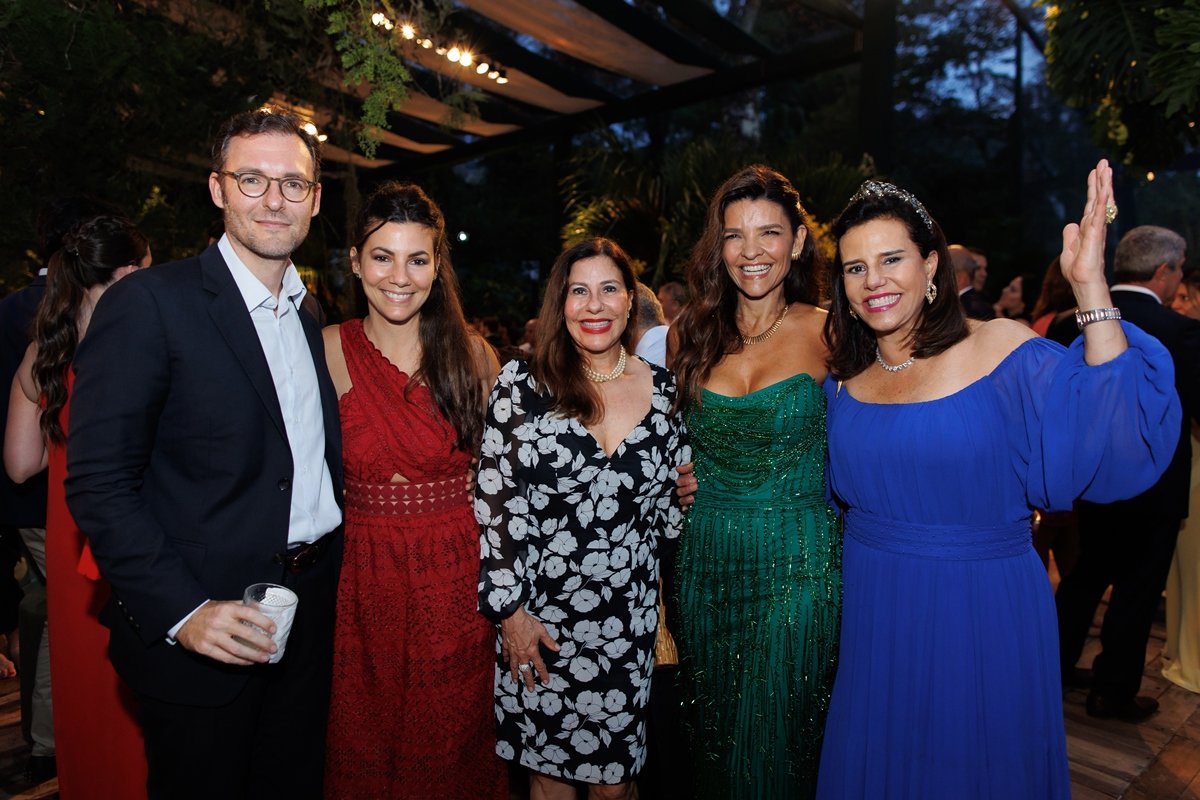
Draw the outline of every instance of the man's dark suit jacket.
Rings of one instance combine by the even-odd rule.
[[[1147,491],[1129,500],[1105,505],[1126,507],[1132,512],[1160,519],[1181,519],[1187,516],[1190,491],[1191,452],[1190,420],[1200,421],[1200,323],[1174,311],[1139,291],[1114,290],[1112,294],[1114,305],[1120,309],[1123,320],[1130,322],[1160,341],[1170,352],[1175,368],[1175,381],[1183,411],[1179,443],[1170,464],[1158,482]],[[1047,337],[1068,345],[1078,333],[1073,316],[1068,316],[1050,326]],[[1095,424],[1105,424],[1101,419]]]
[[[995,312],[993,306],[984,296],[981,292],[972,288],[960,295],[960,300],[967,317],[982,320],[990,320],[995,318]]]
[[[77,351],[69,427],[67,501],[115,595],[100,617],[112,630],[110,654],[119,674],[136,691],[164,701],[197,705],[221,705],[232,700],[244,685],[248,668],[227,666],[165,641],[168,630],[204,601],[240,599],[247,584],[263,581],[277,582],[283,573],[272,557],[287,548],[293,464],[276,390],[252,320],[219,250],[214,245],[199,256],[138,272],[111,286],[98,303],[87,334]],[[320,331],[308,312],[300,314],[317,373],[323,408],[327,460],[339,504],[342,499],[342,459],[336,394],[327,370]],[[340,532],[331,556],[340,561]]]
[[[0,300],[0,443],[4,437],[3,427],[6,420],[12,381],[31,340],[31,328],[37,309],[46,289],[46,276],[38,276],[27,286]],[[45,527],[47,487],[47,476],[45,470],[21,484],[13,483],[0,468],[0,526],[23,528],[40,528]]]

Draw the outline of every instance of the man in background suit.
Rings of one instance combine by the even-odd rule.
[[[224,215],[226,234],[199,256],[141,272],[104,293],[77,353],[68,446],[67,501],[114,593],[101,618],[112,630],[110,653],[116,670],[135,692],[145,733],[150,798],[206,798],[236,796],[319,798],[321,794],[341,519],[341,446],[336,401],[317,324],[301,306],[305,289],[289,257],[305,237],[320,204],[318,144],[289,115],[258,111],[236,115],[222,126],[213,149],[210,195]],[[284,583],[300,597],[285,655],[278,664],[265,663],[276,649],[269,636],[251,626],[274,632],[271,620],[239,602],[246,585],[259,582]]]
[[[1080,557],[1074,569],[1062,579],[1056,597],[1060,636],[1060,654],[1065,683],[1074,683],[1076,666],[1098,603],[1108,585],[1114,587],[1101,629],[1102,652],[1095,657],[1087,710],[1090,716],[1140,722],[1158,710],[1156,699],[1138,695],[1150,632],[1173,557],[1178,529],[1188,512],[1191,461],[1190,420],[1200,421],[1200,323],[1174,312],[1163,303],[1170,303],[1180,282],[1187,246],[1181,235],[1162,227],[1142,226],[1130,230],[1119,243],[1114,260],[1113,301],[1124,319],[1158,339],[1171,353],[1175,368],[1175,381],[1184,412],[1177,450],[1165,473],[1151,489],[1129,500],[1103,505],[1079,503]],[[1071,340],[1059,326],[1047,332],[1050,338]]]
[[[995,312],[991,303],[987,301],[982,292],[974,288],[974,278],[979,268],[978,263],[966,247],[956,244],[948,247],[955,273],[955,277],[961,303],[966,316],[973,319],[988,320],[995,318]]]

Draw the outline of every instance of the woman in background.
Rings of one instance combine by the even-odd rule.
[[[73,521],[65,503],[66,445],[72,375],[69,368],[100,295],[114,282],[152,262],[148,242],[127,219],[106,215],[87,220],[64,237],[62,249],[50,259],[46,291],[35,319],[32,341],[11,388],[4,452],[5,467],[13,480],[19,483],[49,466],[45,560],[40,566],[46,576],[48,634],[54,638],[49,658],[59,793],[66,800],[78,798],[145,798],[147,771],[142,734],[131,693],[119,679],[108,657],[109,630],[97,619],[112,590],[100,576],[83,535]]]
[[[325,792],[329,798],[425,798],[501,800],[508,797],[506,772],[496,753],[490,701],[493,629],[477,611],[478,531],[467,485],[482,433],[485,397],[498,369],[492,350],[464,321],[441,210],[418,186],[391,182],[381,185],[363,205],[354,227],[350,260],[367,300],[367,316],[325,329],[326,358],[339,397],[345,473],[345,546],[338,591]]]
[[[822,732],[834,671],[841,591],[839,528],[826,499],[825,381],[827,352],[821,335],[826,313],[815,306],[818,256],[811,224],[794,187],[780,173],[756,164],[738,171],[717,189],[710,204],[705,228],[687,269],[690,301],[670,330],[668,363],[676,372],[693,448],[698,491],[680,542],[676,573],[682,677],[697,769],[692,784],[705,798],[807,798],[813,794]]]
[[[1193,510],[1180,529],[1166,587],[1166,638],[1162,654],[1162,674],[1174,683],[1193,692],[1200,692],[1200,439],[1197,435],[1197,428],[1193,424],[1191,491],[1189,507]],[[1171,309],[1191,318],[1200,320],[1200,270],[1192,270],[1184,274]]]

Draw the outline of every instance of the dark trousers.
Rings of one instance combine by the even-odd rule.
[[[337,569],[328,556],[305,573],[276,576],[278,581],[295,591],[300,599],[281,663],[246,667],[249,677],[243,690],[234,701],[223,707],[198,707],[165,702],[138,694],[149,768],[148,793],[151,800],[234,800],[238,798],[278,798],[319,800],[322,796],[325,735],[329,701]]]
[[[1079,509],[1080,556],[1074,569],[1063,577],[1056,595],[1062,670],[1070,670],[1080,657],[1094,613],[1107,586],[1112,585],[1112,593],[1101,628],[1102,651],[1093,662],[1092,693],[1119,701],[1133,698],[1140,688],[1149,637],[1173,556],[1180,520],[1149,517],[1122,504],[1104,505],[1081,503]]]

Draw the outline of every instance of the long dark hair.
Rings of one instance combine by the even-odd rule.
[[[934,303],[922,305],[922,312],[912,332],[913,358],[928,358],[944,351],[967,336],[969,331],[959,298],[954,272],[944,235],[939,225],[913,195],[890,184],[868,181],[851,199],[832,226],[832,234],[840,244],[829,271],[829,286],[832,300],[825,326],[825,334],[830,352],[831,371],[838,380],[846,380],[858,374],[875,360],[876,335],[863,321],[852,319],[844,285],[840,240],[851,229],[878,219],[892,219],[902,223],[923,259],[933,252],[937,252],[938,262],[932,281],[938,292]]]
[[[722,255],[725,212],[730,205],[741,200],[766,199],[780,206],[788,217],[792,232],[804,227],[807,232],[799,257],[794,259],[783,283],[785,301],[813,303],[817,300],[820,256],[816,245],[814,228],[795,188],[783,175],[765,166],[757,164],[745,167],[726,180],[716,191],[709,205],[704,231],[694,248],[686,271],[690,300],[673,326],[678,344],[670,365],[675,372],[681,388],[676,403],[680,408],[689,400],[698,398],[700,385],[716,365],[727,355],[740,352],[744,347],[736,319],[738,291],[727,271]]]
[[[67,400],[67,370],[74,356],[79,340],[79,314],[88,289],[112,283],[115,270],[125,266],[139,265],[149,249],[148,242],[129,220],[121,216],[102,215],[83,222],[64,236],[62,247],[50,257],[45,293],[36,313],[33,330],[37,353],[32,367],[33,379],[41,394],[43,405],[40,426],[48,441],[60,445],[66,442],[60,414]]]
[[[416,184],[389,181],[379,186],[364,203],[357,217],[352,241],[361,259],[367,238],[388,223],[414,223],[429,228],[433,238],[436,276],[420,312],[418,332],[421,349],[419,366],[409,385],[423,383],[428,387],[439,410],[457,433],[456,448],[468,453],[476,453],[481,439],[485,409],[482,384],[485,378],[476,356],[476,347],[462,311],[459,286],[452,265],[443,214],[437,204]]]
[[[564,309],[572,266],[579,261],[596,256],[606,256],[614,262],[621,274],[625,288],[632,296],[636,290],[636,278],[629,257],[616,242],[601,237],[584,240],[565,250],[558,257],[551,270],[538,319],[534,352],[530,362],[530,374],[549,394],[548,408],[553,411],[576,418],[585,424],[593,424],[602,417],[604,410],[601,397],[583,371],[583,363],[577,347],[566,326]],[[622,334],[621,343],[630,351],[633,333],[636,329],[638,315],[637,304],[633,302],[630,317]]]

